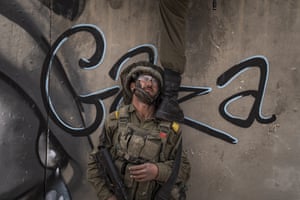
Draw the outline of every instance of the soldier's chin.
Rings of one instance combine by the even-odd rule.
[[[157,95],[153,93],[153,90],[151,90],[143,89],[145,93],[146,93],[153,98]]]
[[[152,93],[148,91],[145,91],[145,94],[146,92],[149,96],[153,97]]]
[[[144,90],[139,88],[136,88],[134,92],[134,93],[138,98],[141,101],[147,104],[149,104],[149,105],[153,103],[155,99],[150,94]]]

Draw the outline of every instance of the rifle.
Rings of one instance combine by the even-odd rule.
[[[118,200],[128,200],[127,192],[126,191],[125,186],[120,176],[116,167],[113,162],[111,155],[107,148],[103,147],[105,146],[100,146],[99,149],[99,153],[96,154],[97,163],[98,163],[100,169],[104,170],[106,182],[109,188],[111,189]]]

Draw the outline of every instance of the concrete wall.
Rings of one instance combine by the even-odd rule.
[[[102,127],[102,123],[107,113],[116,108],[116,104],[119,100],[118,70],[125,64],[142,59],[151,60],[159,63],[159,45],[158,1],[140,0],[109,0],[105,1],[87,0],[64,1],[60,0],[34,0],[22,1],[0,1],[0,34],[1,38],[0,53],[0,199],[46,199],[58,199],[62,196],[66,199],[96,199],[95,192],[86,180],[85,172],[88,152],[95,146]],[[300,6],[298,0],[217,0],[217,10],[212,10],[212,1],[191,0],[187,32],[187,65],[183,78],[180,99],[186,118],[182,126],[184,133],[184,144],[192,164],[192,175],[189,182],[188,199],[227,200],[238,199],[251,200],[255,199],[264,200],[300,200],[299,122],[299,80]]]

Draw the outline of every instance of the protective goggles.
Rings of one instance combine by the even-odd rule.
[[[147,82],[151,81],[153,85],[159,86],[157,85],[159,85],[158,80],[150,75],[140,75],[138,78],[138,80],[143,82]]]

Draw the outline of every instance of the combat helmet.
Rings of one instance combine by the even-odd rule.
[[[123,93],[124,103],[125,105],[130,103],[132,98],[133,92],[130,88],[131,83],[136,81],[140,74],[147,74],[152,76],[158,81],[159,85],[160,92],[162,91],[163,87],[163,72],[162,68],[149,62],[143,61],[139,61],[130,65],[122,71],[120,78],[121,78],[121,82],[123,89]],[[137,95],[139,95],[145,103],[152,103],[157,99],[159,95],[154,99],[149,99],[150,97],[148,94],[141,90],[139,90]]]

